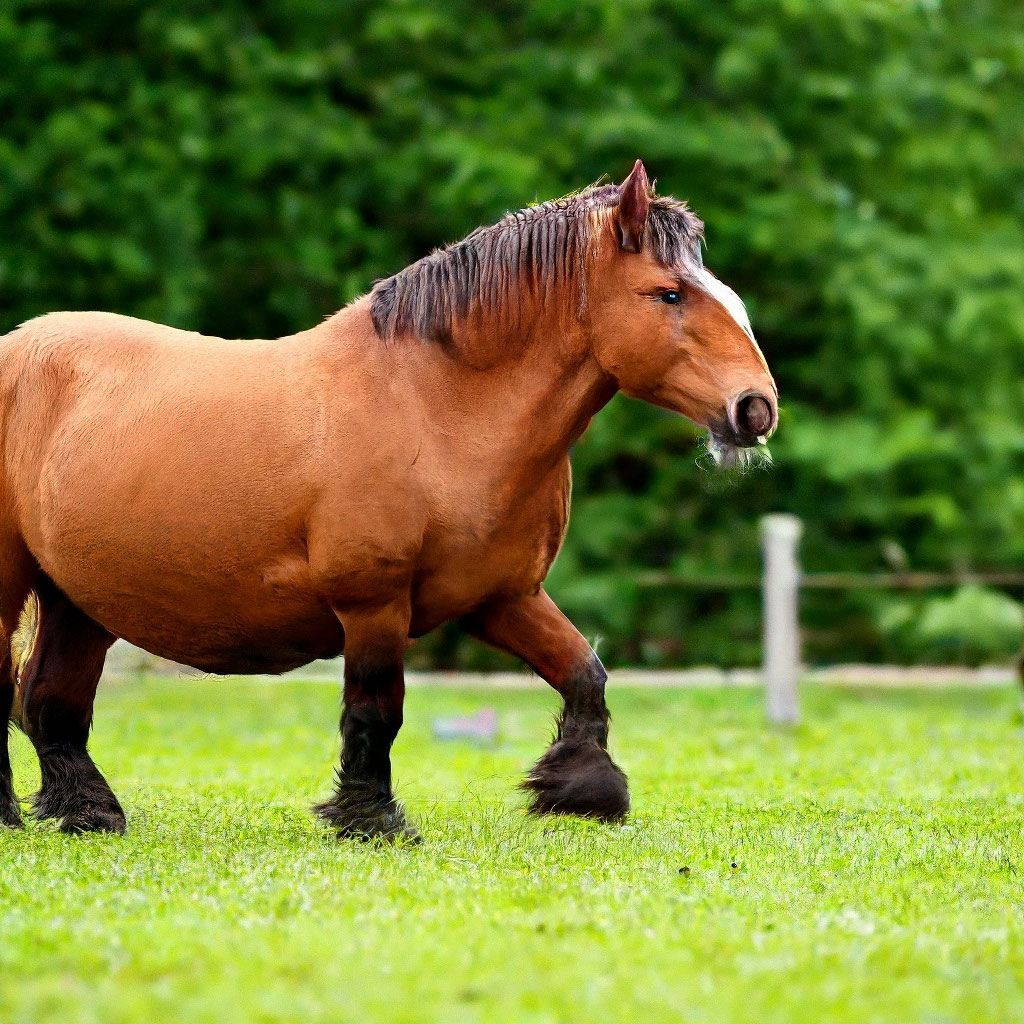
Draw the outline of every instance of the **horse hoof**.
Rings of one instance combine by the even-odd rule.
[[[0,803],[0,826],[12,829],[23,828],[23,823],[19,807],[16,801],[11,800]]]
[[[76,834],[90,832],[108,832],[123,835],[127,829],[126,817],[120,807],[109,807],[90,805],[85,805],[64,817],[61,822],[60,829],[63,833]]]
[[[574,815],[612,822],[623,819],[631,808],[626,776],[613,762],[605,750],[592,740],[570,739],[556,740],[536,764],[522,784],[532,795],[530,810],[534,813]]]
[[[60,830],[65,833],[104,832],[123,834],[127,828],[125,815],[115,796],[110,791],[88,794],[47,785],[32,797],[32,815],[38,820],[54,819],[60,821]]]
[[[339,838],[348,838],[383,844],[417,844],[423,840],[420,833],[407,822],[402,806],[394,800],[381,804],[379,798],[367,800],[364,794],[358,791],[347,793],[343,790],[333,798],[314,807],[314,813],[334,828]]]
[[[423,838],[418,829],[404,821],[399,828],[385,830],[372,834],[353,834],[353,838],[368,842],[374,842],[383,844],[406,845],[414,846],[423,843]]]

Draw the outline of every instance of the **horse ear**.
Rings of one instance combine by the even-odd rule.
[[[648,215],[650,203],[650,188],[648,176],[642,161],[638,159],[629,175],[620,186],[620,195],[618,209],[618,226],[621,246],[626,252],[639,253],[641,249],[642,238]]]

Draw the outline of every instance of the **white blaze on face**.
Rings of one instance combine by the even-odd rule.
[[[744,304],[735,291],[725,284],[704,268],[700,268],[695,275],[695,283],[720,303],[750,338],[754,340],[752,329]]]
[[[754,337],[746,308],[736,292],[702,267],[692,275],[691,279],[724,308],[750,339],[764,369],[768,373],[768,366]],[[708,451],[717,465],[746,468],[759,464],[771,464],[771,457],[766,448],[744,448],[725,441],[709,430]],[[763,445],[767,442],[765,437],[759,437],[758,441]]]

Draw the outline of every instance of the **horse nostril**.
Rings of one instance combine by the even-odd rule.
[[[774,420],[771,403],[763,396],[758,394],[752,394],[744,397],[737,403],[735,410],[736,426],[740,432],[757,437],[761,437],[767,434],[773,425]]]

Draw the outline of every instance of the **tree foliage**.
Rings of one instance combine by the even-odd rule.
[[[805,519],[804,563],[822,569],[1021,567],[1024,560],[1024,14],[1016,0],[731,0],[532,0],[528,3],[407,0],[168,2],[109,0],[101,4],[8,0],[0,16],[0,330],[55,308],[105,308],[228,336],[271,336],[307,326],[406,263],[513,208],[625,171],[640,154],[665,191],[688,198],[708,223],[707,264],[741,291],[781,388],[783,407],[773,470],[726,484],[696,463],[693,428],[656,410],[616,399],[577,449],[575,521],[550,587],[585,630],[601,634],[611,661],[738,663],[757,659],[757,593],[644,588],[636,569],[655,566],[689,578],[757,570],[757,515],[782,508]],[[921,657],[883,594],[808,600],[810,657]],[[442,634],[421,655],[444,661],[475,656]]]

